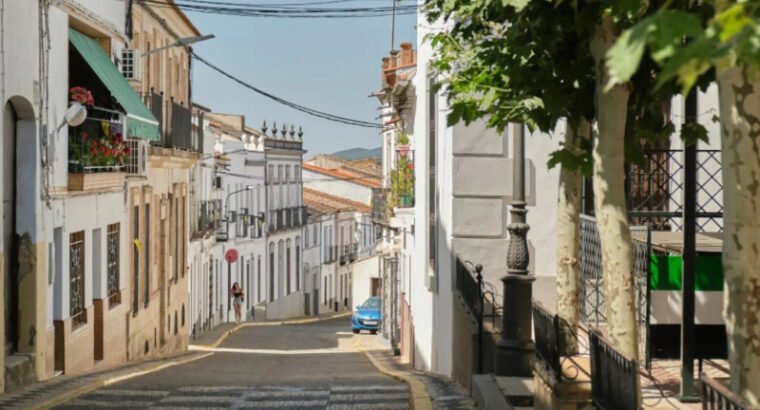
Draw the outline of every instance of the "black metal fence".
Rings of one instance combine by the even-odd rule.
[[[478,325],[477,346],[476,348],[478,353],[477,364],[477,369],[478,373],[482,373],[483,367],[483,337],[484,333],[483,326],[484,302],[482,269],[482,265],[475,266],[474,270],[470,269],[467,263],[458,256],[456,256],[456,288],[463,300],[469,311]]]
[[[533,305],[533,318],[535,345],[536,353],[539,359],[544,363],[558,380],[561,375],[561,352],[563,352],[560,330],[560,319],[558,315],[554,315],[544,308],[542,304],[534,300]]]
[[[629,211],[629,222],[634,225],[650,225],[653,230],[681,230],[683,208],[682,200],[684,181],[683,150],[657,149],[647,147],[642,150],[643,162],[642,166],[627,163],[625,184],[627,205]],[[722,231],[723,224],[722,181],[722,163],[720,150],[697,150],[697,231],[710,232]],[[582,205],[582,213],[589,215],[594,215],[593,190],[591,179],[587,178],[584,183]]]
[[[639,382],[638,365],[636,361],[625,356],[613,348],[610,342],[597,330],[593,329],[590,333],[590,352],[592,395],[592,402],[597,408],[607,410],[637,410],[639,405]]]
[[[743,399],[735,394],[719,382],[714,380],[703,373],[701,379],[702,406],[703,410],[748,410],[752,409]]]
[[[581,214],[580,227],[580,274],[581,278],[580,295],[581,320],[584,324],[598,328],[605,327],[607,323],[603,273],[601,242],[597,225],[595,218]],[[649,314],[649,274],[651,254],[651,229],[647,226],[631,226],[631,234],[633,239],[635,295],[640,352],[640,357],[648,357],[648,342],[647,329]],[[647,367],[650,359],[647,359]]]

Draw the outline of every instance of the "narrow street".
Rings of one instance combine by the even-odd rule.
[[[60,407],[62,409],[107,408],[261,408],[324,409],[408,409],[409,393],[406,385],[380,373],[363,354],[354,347],[354,336],[350,331],[349,318],[340,318],[311,324],[298,325],[245,327],[227,338],[209,357],[125,381],[78,398]],[[376,336],[362,334],[355,337],[371,338]]]

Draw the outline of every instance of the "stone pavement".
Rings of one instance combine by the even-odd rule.
[[[374,345],[368,343],[364,345],[365,352],[373,358],[375,362],[388,369],[397,373],[409,375],[422,383],[432,403],[432,408],[438,410],[464,410],[475,409],[469,392],[455,382],[442,376],[432,374],[420,371],[414,369],[408,364],[401,363],[400,358],[392,354],[390,347],[384,339],[380,336],[375,336]]]
[[[69,376],[59,376],[45,381],[32,384],[21,390],[14,392],[0,395],[0,409],[27,409],[46,408],[68,398],[72,398],[108,384],[147,372],[199,359],[209,354],[186,352],[180,354],[164,358],[144,361],[109,370],[81,375]]]

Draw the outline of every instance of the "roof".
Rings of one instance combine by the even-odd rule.
[[[371,212],[371,208],[367,205],[362,203],[326,193],[324,192],[308,188],[303,188],[303,199],[305,204],[309,209],[309,214],[328,214],[343,211],[354,211],[367,214]]]
[[[381,180],[361,175],[342,168],[336,168],[330,169],[321,167],[307,163],[303,163],[303,169],[330,176],[337,179],[346,181],[371,188],[382,188]]]

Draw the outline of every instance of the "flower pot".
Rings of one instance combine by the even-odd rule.
[[[403,208],[410,207],[413,205],[413,198],[411,194],[401,194],[399,198],[399,206]]]
[[[398,152],[401,157],[406,158],[409,152],[409,146],[408,144],[398,145]]]
[[[110,172],[88,173],[77,173],[69,172],[68,181],[68,191],[75,191],[108,190],[124,187],[125,179],[125,172]]]

